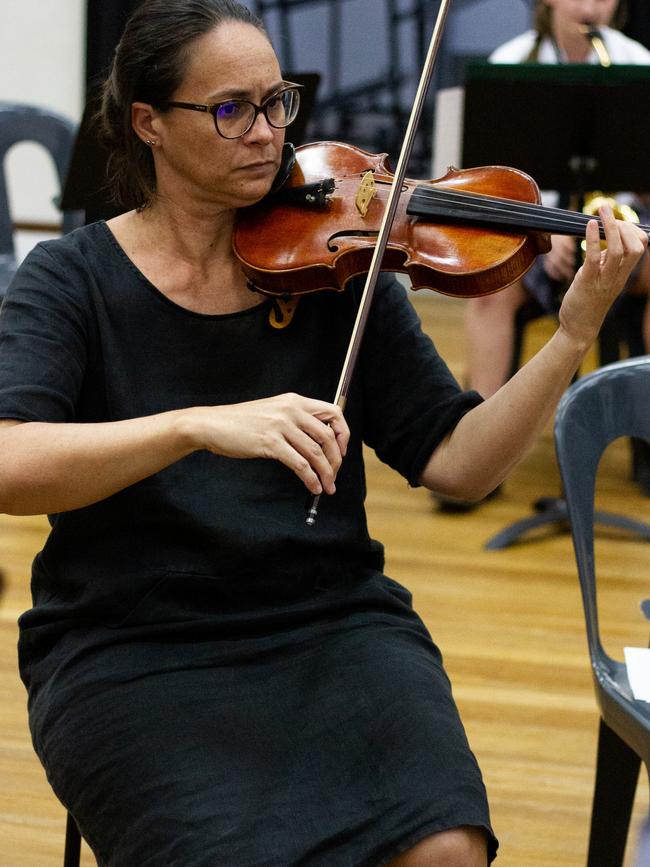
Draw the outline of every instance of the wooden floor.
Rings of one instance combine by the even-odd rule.
[[[443,651],[470,739],[483,770],[501,847],[497,863],[503,867],[578,867],[585,864],[598,719],[588,662],[581,605],[570,539],[566,533],[551,531],[503,551],[485,551],[484,542],[509,522],[528,516],[535,498],[558,493],[550,427],[536,448],[508,480],[503,495],[470,514],[453,516],[436,513],[426,491],[409,489],[404,481],[368,455],[368,509],[372,532],[387,545],[387,573],[412,589],[417,607]],[[30,561],[47,532],[44,518],[0,518],[0,562],[8,580],[0,620],[0,864],[4,867],[45,867],[62,864],[64,813],[51,794],[28,737],[24,692],[16,671],[16,617],[29,605],[28,576]],[[639,609],[639,602],[650,595],[648,543],[600,531],[597,543],[604,635],[609,652],[621,659],[623,645],[646,646],[649,628]],[[621,442],[608,451],[601,470],[597,505],[650,521],[650,501],[641,497],[629,480],[628,446]],[[456,374],[462,378],[461,302],[421,293],[414,299],[427,327]],[[642,775],[635,808],[634,827],[626,863],[631,867],[639,824],[648,809],[648,788]],[[546,324],[531,332],[533,343],[544,336]],[[84,850],[83,865],[95,864],[90,852]]]

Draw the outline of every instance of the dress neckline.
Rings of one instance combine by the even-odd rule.
[[[106,220],[99,220],[98,225],[102,227],[104,233],[111,246],[121,260],[147,289],[151,293],[159,300],[183,315],[209,320],[223,320],[242,317],[254,314],[261,310],[266,311],[272,302],[266,297],[261,302],[242,309],[224,313],[205,313],[193,310],[173,300],[156,286],[141,270],[128,255],[109,226]]]

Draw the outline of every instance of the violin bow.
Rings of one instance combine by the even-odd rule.
[[[336,393],[334,403],[344,411],[352,376],[358,356],[383,258],[398,206],[398,200],[406,174],[407,165],[412,151],[417,130],[442,37],[451,0],[441,0],[435,24],[414,100],[394,175],[365,283],[351,337]],[[306,525],[313,526],[316,520],[320,495],[312,495],[308,503],[306,517]]]

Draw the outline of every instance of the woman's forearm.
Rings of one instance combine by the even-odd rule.
[[[559,328],[550,341],[495,394],[463,417],[450,435],[433,454],[421,477],[422,484],[439,493],[470,500],[483,498],[502,481],[533,445],[554,411],[561,396],[570,383],[588,348],[572,340]]]
[[[481,499],[497,486],[529,449],[554,411],[560,398],[589,348],[596,339],[607,312],[624,287],[629,276],[647,248],[647,236],[632,224],[616,221],[609,206],[604,206],[600,212],[606,238],[606,250],[601,249],[598,224],[591,220],[587,226],[585,259],[563,299],[559,314],[559,328],[540,352],[508,382],[485,402],[468,413],[432,455],[420,478],[424,485],[441,494],[464,499]]]
[[[202,449],[231,458],[263,458],[281,461],[300,478],[311,493],[335,492],[334,481],[348,443],[349,431],[339,406],[291,393],[230,405],[194,407],[124,421],[100,423],[51,423],[0,421],[0,512],[19,515],[61,512],[89,505],[107,497],[161,470],[194,451]]]
[[[105,498],[161,470],[194,450],[184,411],[179,410],[131,420],[102,423],[66,424],[3,421],[0,428],[0,512],[17,515],[54,513],[86,506]]]

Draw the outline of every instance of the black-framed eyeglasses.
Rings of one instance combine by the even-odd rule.
[[[290,125],[295,119],[299,110],[301,85],[286,81],[279,90],[269,96],[259,105],[245,99],[234,98],[216,103],[206,104],[172,101],[167,102],[165,106],[209,113],[212,115],[217,133],[225,139],[234,139],[244,136],[253,126],[259,114],[263,114],[271,127],[284,128]]]

